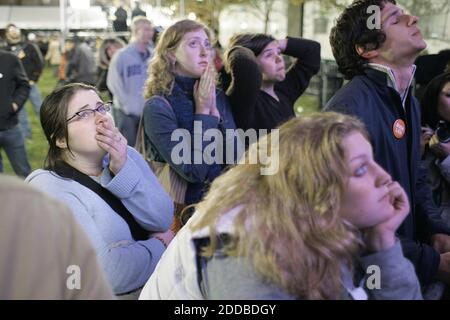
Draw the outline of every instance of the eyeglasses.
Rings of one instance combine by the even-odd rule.
[[[93,109],[84,109],[77,112],[71,117],[65,121],[68,122],[77,117],[80,119],[85,119],[89,118],[95,114],[95,112],[99,112],[99,113],[104,115],[105,114],[111,110],[112,102],[109,102],[105,103],[100,103],[97,108]]]

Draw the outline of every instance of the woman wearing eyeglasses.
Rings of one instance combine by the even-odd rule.
[[[111,104],[103,103],[94,87],[78,83],[73,83],[55,90],[44,100],[41,110],[41,123],[49,145],[45,169],[39,169],[33,172],[27,177],[26,181],[64,202],[71,208],[74,215],[92,241],[105,272],[116,294],[120,295],[135,291],[143,286],[153,271],[160,257],[173,237],[172,231],[167,231],[173,218],[173,204],[140,154],[133,149],[127,146],[127,141],[115,126],[112,116],[108,113]]]

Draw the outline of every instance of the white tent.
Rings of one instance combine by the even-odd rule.
[[[5,28],[7,24],[12,23],[23,29],[57,30],[61,28],[60,17],[60,9],[56,6],[0,6],[0,29]],[[108,23],[106,13],[102,11],[100,7],[93,6],[88,9],[81,9],[67,8],[67,19],[66,24],[69,29],[107,29]]]

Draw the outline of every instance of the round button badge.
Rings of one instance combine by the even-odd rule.
[[[406,131],[406,127],[405,122],[401,119],[397,119],[394,123],[392,128],[395,138],[400,139],[404,137]]]

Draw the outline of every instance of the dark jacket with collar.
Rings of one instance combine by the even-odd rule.
[[[18,124],[17,112],[21,109],[28,98],[30,87],[29,83],[21,62],[14,54],[6,51],[0,50],[0,131],[9,129]],[[17,111],[14,111],[12,106],[13,102],[17,104],[19,108]]]
[[[407,193],[411,206],[411,211],[398,230],[405,256],[413,262],[422,285],[426,285],[433,281],[436,275],[440,260],[439,253],[429,245],[431,235],[438,233],[450,234],[450,230],[441,219],[438,211],[432,200],[430,189],[426,182],[427,170],[420,163],[420,111],[418,102],[412,95],[410,89],[405,102],[405,110],[402,105],[400,96],[395,89],[388,87],[386,74],[378,70],[366,69],[364,75],[355,76],[348,84],[338,91],[325,107],[326,111],[336,111],[356,116],[364,122],[369,133],[374,151],[374,159],[391,175],[393,180],[398,181]],[[403,137],[398,139],[394,136],[393,129],[394,122],[399,119],[403,120],[406,125],[406,131]]]

